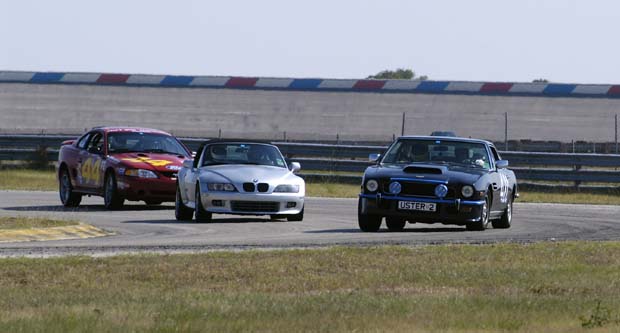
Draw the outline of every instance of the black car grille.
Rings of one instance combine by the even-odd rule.
[[[401,181],[401,193],[398,195],[405,196],[436,197],[435,193],[435,189],[438,184],[421,183],[415,182],[407,182]],[[455,193],[454,189],[449,187],[447,192],[446,198],[455,198]],[[390,182],[383,183],[383,193],[389,193],[389,186]]]
[[[269,189],[269,184],[265,183],[259,183],[257,187],[259,192],[267,192]]]
[[[240,212],[279,212],[279,202],[252,201],[231,201],[231,207],[233,211]]]
[[[247,183],[243,183],[243,190],[246,192],[254,192],[258,189],[258,192],[267,192],[269,189],[269,184],[265,183],[260,183],[256,185],[253,183],[245,182]]]

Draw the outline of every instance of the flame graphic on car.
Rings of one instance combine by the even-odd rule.
[[[166,160],[161,160],[153,159],[146,157],[138,157],[136,158],[123,158],[122,160],[135,163],[142,162],[149,164],[156,167],[166,166],[167,165],[173,163],[173,162]]]

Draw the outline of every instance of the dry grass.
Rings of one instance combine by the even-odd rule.
[[[21,217],[0,217],[0,230],[15,229],[21,229],[44,228],[56,227],[63,226],[75,225],[80,224],[75,221],[55,220],[47,218]]]
[[[0,170],[0,189],[5,190],[30,190],[53,191],[58,191],[58,183],[54,171],[48,170],[13,169],[8,170]]]
[[[393,247],[222,253],[195,255],[145,256],[123,256],[107,258],[0,259],[0,331],[50,331],[54,332],[81,331],[95,332],[106,331],[263,331],[276,332],[309,331],[317,332],[348,331],[376,332],[381,331],[408,332],[414,331],[461,332],[580,332],[588,322],[600,327],[595,332],[617,332],[620,328],[616,320],[620,313],[620,243],[574,243],[513,244],[476,246],[466,245],[432,246],[415,248]],[[606,311],[595,312],[599,302]]]

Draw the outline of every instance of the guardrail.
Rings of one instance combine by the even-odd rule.
[[[520,181],[551,182],[571,182],[573,188],[579,187],[586,183],[620,183],[620,168],[620,155],[604,154],[578,154],[558,153],[514,152],[501,152],[502,157],[510,161],[511,166]],[[337,177],[341,181],[352,183],[359,182],[361,173],[372,163],[367,160],[369,154],[382,152],[388,147],[382,146],[340,145],[308,143],[273,142],[291,160],[299,161],[303,166],[304,174],[308,177],[314,178]],[[76,138],[72,136],[53,135],[40,136],[26,135],[0,135],[0,161],[33,161],[52,162],[57,160],[58,148],[62,141]],[[180,139],[189,147],[194,150],[205,140],[193,138]],[[327,176],[319,174],[313,175],[312,170],[324,172],[349,173],[355,173],[359,175],[335,175]],[[617,188],[607,186],[601,188]]]

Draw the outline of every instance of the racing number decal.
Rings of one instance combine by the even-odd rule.
[[[503,173],[499,173],[500,177],[500,181],[501,185],[500,190],[500,200],[503,204],[508,202],[508,186],[509,182],[507,176]]]
[[[88,158],[81,166],[80,171],[83,182],[87,184],[96,185],[101,183],[101,159],[95,158]]]

